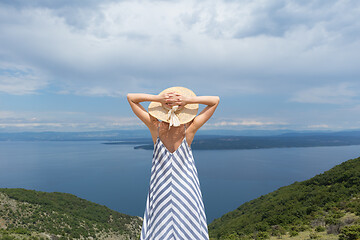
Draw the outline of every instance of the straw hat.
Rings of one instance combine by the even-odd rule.
[[[179,126],[180,124],[184,124],[191,121],[195,117],[197,113],[199,108],[199,104],[187,104],[179,110],[176,109],[180,106],[176,105],[171,108],[166,106],[165,105],[165,109],[161,103],[162,102],[150,102],[148,109],[149,114],[158,119],[166,122],[170,124],[169,129],[172,125],[175,126]],[[196,97],[195,93],[191,90],[187,88],[183,87],[171,87],[162,91],[159,95],[170,92],[175,92],[185,96],[192,97]]]

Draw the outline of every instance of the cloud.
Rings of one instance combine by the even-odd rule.
[[[125,97],[128,92],[143,92],[156,94],[168,87],[176,85],[190,87],[198,95],[217,95],[221,97],[223,104],[234,104],[243,110],[235,119],[217,120],[217,127],[276,128],[327,124],[331,126],[354,126],[358,123],[344,121],[359,115],[357,110],[345,110],[360,104],[358,100],[360,71],[358,65],[360,58],[360,24],[357,18],[360,13],[360,2],[356,0],[303,1],[287,0],[242,0],[198,1],[194,0],[174,1],[116,1],[111,0],[97,1],[93,0],[75,1],[66,0],[52,1],[5,0],[0,2],[0,93],[3,101],[9,95],[25,95],[38,93],[44,99],[66,97],[57,95],[79,95],[86,99],[90,96],[99,101],[105,101],[103,97]],[[98,110],[94,108],[94,115],[87,113],[60,116],[53,112],[58,118],[45,118],[41,113],[24,117],[23,123],[74,124],[84,127],[90,127],[103,122],[105,127],[120,126],[123,122],[105,120],[94,116]],[[328,122],[315,116],[318,112],[332,120]],[[327,103],[326,108],[311,105],[307,103]],[[16,124],[22,121],[20,116],[17,122],[6,121],[2,124]],[[240,102],[250,104],[243,107]],[[282,126],[281,121],[289,124]],[[79,103],[79,112],[83,111]]]
[[[312,88],[300,91],[296,93],[290,100],[291,101],[305,103],[315,103],[336,104],[340,104],[353,103],[356,101],[355,97],[360,96],[360,91],[353,87],[352,84],[346,83],[341,83],[339,84]]]
[[[0,62],[0,92],[4,92],[9,94],[18,95],[30,94],[34,94],[38,92],[38,90],[42,89],[46,87],[48,83],[36,70],[29,67],[23,66],[17,66],[6,64]]]
[[[288,123],[284,121],[272,121],[260,120],[259,118],[255,119],[250,118],[242,119],[234,118],[230,118],[232,119],[220,119],[216,120],[213,122],[206,123],[206,128],[219,127],[261,127],[276,127],[288,125]]]
[[[77,112],[55,111],[46,111],[42,112],[28,111],[0,111],[0,130],[5,131],[59,131],[77,131],[100,130],[104,130],[123,129],[145,127],[141,121],[136,117],[124,117],[108,115],[100,115],[95,113]]]
[[[130,129],[138,128],[147,129],[145,125],[136,117],[126,117],[107,114],[102,114],[102,115],[91,112],[88,113],[84,112],[49,111],[40,112],[29,111],[0,111],[0,128],[3,131],[46,131],[76,131],[99,130]],[[264,129],[269,129],[282,128],[289,125],[286,121],[276,120],[271,120],[267,118],[215,118],[205,124],[204,129],[224,128],[239,129],[251,129],[255,128]]]
[[[211,88],[202,88],[207,81],[212,83],[211,89],[217,89],[218,94],[236,94],[236,90],[226,89],[223,85],[233,85],[242,86],[248,94],[263,93],[263,90],[277,92],[283,87],[290,91],[295,84],[306,84],[315,80],[319,83],[335,82],[346,75],[359,76],[358,66],[360,43],[357,30],[358,1],[329,1],[325,3],[316,2],[282,1],[186,1],[107,1],[99,3],[95,1],[74,2],[70,1],[36,1],[32,3],[25,1],[5,1],[0,11],[2,37],[0,41],[0,59],[25,65],[38,70],[38,74],[47,74],[50,85],[54,85],[63,93],[74,94],[119,96],[133,90],[154,90],[154,81],[157,92],[169,83],[207,90]],[[41,87],[35,87],[31,91],[35,91]]]
[[[329,125],[325,124],[317,124],[313,125],[309,125],[308,128],[320,129],[323,128],[330,128]]]
[[[131,124],[109,123],[87,123],[69,122],[63,123],[65,122],[47,122],[45,123],[35,122],[33,123],[0,123],[0,129],[6,129],[6,131],[30,131],[34,130],[39,131],[87,131],[106,130],[110,130],[119,129],[123,129],[129,127],[139,127],[142,125],[133,123]]]

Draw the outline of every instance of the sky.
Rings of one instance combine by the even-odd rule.
[[[213,116],[202,128],[207,129],[269,130],[280,129],[305,130],[329,130],[334,131],[360,129],[360,20],[360,0],[280,0],[168,1],[56,0],[0,0],[0,132],[32,131],[90,131],[147,128],[131,110],[126,97],[127,93],[139,93],[158,94],[167,87],[180,86],[189,88],[199,96],[220,96],[220,103]],[[150,102],[142,102],[146,109]],[[200,105],[199,112],[206,106]]]

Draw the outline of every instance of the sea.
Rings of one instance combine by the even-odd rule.
[[[105,206],[116,211],[130,215],[143,217],[149,185],[151,165],[153,150],[134,149],[134,145],[119,145],[103,144],[105,141],[1,141],[0,146],[0,188],[22,188],[41,191],[70,193],[82,198]],[[195,162],[197,169],[208,223],[230,211],[234,210],[242,204],[280,188],[298,181],[302,181],[324,172],[343,162],[360,156],[360,144],[350,146],[277,148],[237,150],[193,150]]]

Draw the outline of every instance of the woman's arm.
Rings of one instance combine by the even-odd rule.
[[[172,92],[171,93],[167,93],[160,95],[156,95],[141,93],[131,93],[127,94],[127,98],[130,105],[133,111],[139,118],[142,121],[151,129],[153,126],[153,122],[157,120],[156,119],[148,113],[146,109],[140,104],[140,102],[149,101],[159,102],[163,104],[169,104],[171,105],[176,100],[172,97],[174,96]]]
[[[202,104],[206,105],[211,106],[215,105],[219,103],[220,99],[218,96],[196,96],[194,97],[186,97],[185,100],[186,104],[190,104],[195,103]]]
[[[202,96],[188,97],[173,92],[160,95],[156,95],[141,93],[129,93],[127,96],[128,101],[134,113],[151,129],[154,125],[153,123],[157,118],[152,117],[140,103],[146,101],[155,101],[160,102],[163,104],[169,104],[170,106],[174,104],[180,105],[180,109],[187,104],[195,103],[208,105],[201,111],[199,115],[194,118],[190,126],[189,125],[189,130],[191,129],[194,134],[203,124],[208,121],[213,114],[219,103],[220,99],[218,96]]]
[[[140,103],[140,102],[149,101],[160,101],[160,96],[156,95],[140,93],[128,93],[127,96],[128,101],[135,115],[151,129],[152,128],[154,119]]]
[[[221,99],[217,96],[197,96],[195,97],[190,97],[185,100],[185,102],[190,103],[196,103],[203,104],[207,105],[194,119],[190,127],[192,128],[192,132],[195,134],[196,131],[201,128],[201,126],[205,124],[211,117],[215,111]]]
[[[189,104],[193,104],[195,103],[208,105],[201,111],[199,115],[194,118],[190,126],[189,127],[189,131],[191,128],[191,130],[194,135],[196,131],[209,120],[215,111],[219,103],[220,99],[218,96],[199,96],[191,97],[183,96],[179,94],[175,94],[175,99],[177,100],[174,104],[178,104],[183,107],[184,105]]]

